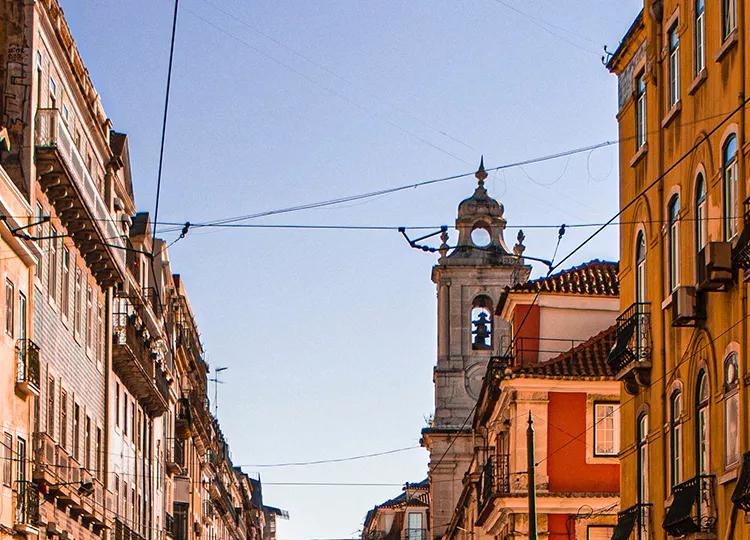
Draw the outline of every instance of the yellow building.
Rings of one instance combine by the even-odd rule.
[[[748,396],[747,339],[750,220],[745,164],[747,108],[746,29],[750,20],[743,0],[648,0],[607,65],[618,76],[619,98],[620,170],[621,311],[616,343],[608,359],[622,382],[621,439],[621,510],[614,538],[661,538],[686,535],[695,538],[747,538],[750,534],[747,516],[737,509],[750,503],[748,455]]]

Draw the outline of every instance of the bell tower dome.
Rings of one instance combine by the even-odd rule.
[[[487,175],[482,158],[475,176],[477,183],[474,193],[459,204],[455,228],[459,234],[455,246],[448,246],[448,239],[444,233],[438,262],[432,269],[432,279],[437,288],[438,314],[437,343],[437,362],[434,369],[435,411],[431,425],[423,430],[423,443],[430,452],[431,521],[433,534],[440,537],[451,519],[457,498],[461,492],[463,477],[473,457],[473,443],[471,437],[471,415],[480,391],[490,357],[509,342],[510,327],[507,321],[496,319],[494,311],[503,288],[528,280],[531,268],[524,264],[522,238],[519,233],[519,244],[509,251],[504,239],[506,224],[503,205],[489,195],[485,185]]]

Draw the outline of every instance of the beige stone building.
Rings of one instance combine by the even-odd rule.
[[[395,497],[376,506],[367,513],[363,527],[362,540],[428,540],[430,536],[429,524],[430,492],[428,480],[416,483],[407,483],[404,487],[402,493]]]
[[[457,246],[450,250],[445,242],[441,248],[441,257],[431,273],[437,288],[438,331],[437,362],[434,372],[435,398],[435,413],[431,424],[422,431],[422,443],[430,452],[429,475],[431,508],[430,527],[433,536],[440,537],[446,530],[461,492],[463,478],[473,457],[473,441],[471,429],[471,419],[490,357],[495,349],[508,342],[509,322],[494,316],[494,308],[504,288],[527,280],[531,268],[523,263],[522,235],[512,252],[503,238],[506,222],[503,205],[490,197],[484,185],[487,174],[481,165],[476,175],[478,184],[472,196],[460,203],[456,223],[458,234]]]

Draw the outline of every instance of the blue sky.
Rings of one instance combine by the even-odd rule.
[[[526,0],[320,0],[315,2],[216,0],[181,0],[160,212],[160,220],[195,222],[317,201],[474,170],[482,153],[489,167],[616,138],[616,81],[599,62],[602,44],[613,50],[640,8],[638,0]],[[335,458],[417,445],[420,431],[433,407],[432,370],[435,360],[435,291],[429,275],[435,256],[409,249],[397,232],[247,230],[193,231],[171,249],[173,268],[185,279],[211,366],[227,366],[219,396],[219,415],[237,465]],[[67,19],[115,129],[129,133],[138,208],[153,210],[172,3],[166,0],[61,0]],[[263,470],[266,502],[288,509],[293,519],[279,526],[279,539],[346,538],[356,535],[369,507],[400,492],[398,487],[273,487],[273,482],[416,482],[426,475],[426,451],[413,451],[351,463]],[[617,210],[617,149],[611,148],[490,175],[487,186],[504,203],[509,226],[505,239],[512,244],[519,225],[603,222]],[[375,225],[452,225],[458,202],[473,191],[473,177],[355,203],[256,220],[260,223]],[[593,241],[569,262],[617,257],[617,233],[613,228]],[[556,229],[526,229],[527,254],[548,259],[554,248]],[[564,255],[586,236],[588,229],[570,229],[559,250]]]

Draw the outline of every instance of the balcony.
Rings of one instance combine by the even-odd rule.
[[[715,477],[711,475],[699,475],[674,487],[672,504],[667,508],[663,526],[668,535],[677,537],[695,533],[714,533],[717,519],[715,495]]]
[[[222,515],[228,512],[236,522],[238,518],[237,512],[230,494],[222,479],[219,475],[215,475],[209,486],[209,492],[211,499],[215,501],[217,508]]]
[[[173,439],[173,445],[167,447],[166,458],[166,470],[169,475],[177,475],[181,474],[184,463],[184,444],[182,440],[178,439]]]
[[[124,281],[126,273],[126,254],[122,231],[113,220],[96,184],[57,109],[39,109],[36,114],[35,125],[35,157],[41,185],[67,229],[71,234],[99,283],[105,287]]]
[[[499,454],[494,456],[489,457],[482,469],[478,487],[478,497],[479,517],[476,524],[482,525],[484,511],[495,498],[509,495],[511,490],[510,473],[510,454]]]
[[[22,339],[17,341],[16,348],[16,374],[15,389],[17,393],[25,397],[31,395],[39,395],[40,368],[39,357],[39,348],[34,342],[29,339]]]
[[[34,483],[27,481],[16,481],[15,497],[16,499],[15,509],[14,530],[20,534],[25,535],[35,535],[38,531],[38,527],[40,523],[39,507],[40,501],[38,488]]]
[[[33,480],[38,483],[54,484],[59,481],[59,472],[66,469],[58,469],[57,464],[56,447],[53,438],[48,434],[44,432],[36,432],[33,436],[33,454],[34,462],[32,474]]]
[[[150,339],[145,331],[143,326],[138,324],[135,315],[124,313],[115,313],[114,318],[115,326],[113,334],[113,348],[112,353],[113,369],[125,384],[142,404],[148,413],[153,416],[159,416],[168,410],[168,383],[162,380],[161,385],[157,379],[157,368],[150,344]]]
[[[750,197],[744,201],[744,211],[743,228],[737,241],[732,250],[732,262],[735,267],[746,271],[750,269]]]
[[[175,433],[177,438],[184,439],[188,439],[192,434],[193,425],[192,416],[190,408],[190,404],[188,398],[182,397],[177,401],[177,414],[175,424]]]
[[[651,503],[640,503],[618,513],[618,520],[611,540],[649,540],[651,536]]]
[[[404,540],[427,540],[427,529],[421,528],[406,528],[402,533],[401,538]]]
[[[745,512],[750,512],[750,452],[746,452],[743,457],[743,462],[740,474],[738,480],[731,498],[733,504]]]
[[[635,303],[619,316],[616,323],[617,327],[615,344],[608,356],[608,362],[617,379],[623,381],[626,391],[632,395],[637,395],[640,386],[646,387],[650,384],[652,363],[651,354],[650,303]]]

